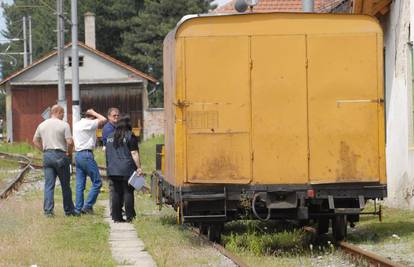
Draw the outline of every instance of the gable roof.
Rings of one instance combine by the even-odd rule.
[[[154,83],[158,81],[153,77],[138,70],[102,52],[92,48],[88,46],[81,42],[78,42],[78,45],[83,48],[102,58],[103,58],[120,67],[129,71],[134,74]],[[0,86],[27,71],[35,67],[41,63],[57,55],[57,51],[52,51],[34,62],[26,67],[12,74],[6,78],[0,81]],[[66,49],[73,44],[69,43],[63,48]]]
[[[253,12],[259,13],[272,12],[302,12],[302,0],[259,0],[257,5],[253,7]],[[347,1],[348,0],[314,0],[314,12],[319,13],[328,13],[336,7]],[[213,13],[238,13],[234,7],[236,0],[233,0],[228,3],[224,5],[213,10]],[[249,12],[248,10],[245,12]]]

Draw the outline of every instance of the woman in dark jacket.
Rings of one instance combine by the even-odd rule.
[[[126,221],[130,222],[136,215],[134,207],[134,188],[128,184],[128,180],[135,170],[139,174],[141,174],[140,162],[137,137],[132,133],[132,129],[129,115],[125,115],[120,118],[115,127],[115,131],[107,139],[106,151],[107,175],[112,180],[114,187],[114,192],[111,197],[112,203],[112,218],[114,222],[123,222],[125,221],[122,216],[122,206],[121,199],[125,201],[125,205]]]

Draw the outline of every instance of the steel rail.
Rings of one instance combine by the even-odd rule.
[[[23,180],[25,175],[30,171],[31,167],[31,160],[28,158],[24,156],[20,155],[11,154],[0,152],[0,155],[5,156],[3,157],[11,158],[15,160],[21,161],[22,159],[27,161],[26,165],[12,181],[8,183],[5,188],[0,191],[0,199],[5,199],[10,195],[13,190],[17,190]]]
[[[337,244],[341,250],[351,256],[351,258],[360,259],[362,259],[367,262],[373,265],[373,266],[382,267],[402,267],[406,266],[392,261],[383,256],[364,250],[355,245],[349,243],[344,241],[338,241]],[[315,228],[308,226],[303,227],[304,230],[313,234],[317,234],[317,230]]]
[[[361,258],[370,263],[376,266],[381,267],[402,267],[406,266],[395,262],[393,262],[385,257],[362,249],[354,245],[344,241],[339,241],[341,242],[338,242],[339,247],[346,253],[350,255],[353,258]]]
[[[248,267],[248,265],[241,260],[237,255],[235,255],[226,249],[221,245],[217,243],[211,241],[205,236],[201,234],[199,230],[193,227],[189,226],[188,226],[192,233],[196,236],[200,238],[205,242],[212,246],[212,247],[218,251],[223,255],[228,258],[235,264],[240,267]]]

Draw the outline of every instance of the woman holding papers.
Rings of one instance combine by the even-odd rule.
[[[112,218],[114,222],[123,222],[125,221],[122,216],[122,205],[121,200],[124,199],[126,217],[126,221],[129,222],[133,220],[136,215],[134,207],[134,188],[128,184],[128,180],[135,171],[138,176],[142,173],[140,161],[137,137],[132,133],[132,129],[129,115],[125,115],[120,118],[115,127],[115,131],[107,138],[106,150],[107,172],[108,177],[112,180],[114,187],[114,193],[111,197],[112,203]]]

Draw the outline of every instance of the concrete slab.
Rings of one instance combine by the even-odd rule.
[[[111,218],[109,214],[109,205],[108,201],[100,201],[99,204],[105,206],[105,213],[104,217],[105,221],[109,224],[110,228],[110,232],[109,241],[113,258],[118,262],[118,266],[127,267],[156,267],[156,263],[151,256],[145,249],[143,241],[139,239],[136,233],[135,229],[132,224],[128,223],[114,223]]]

